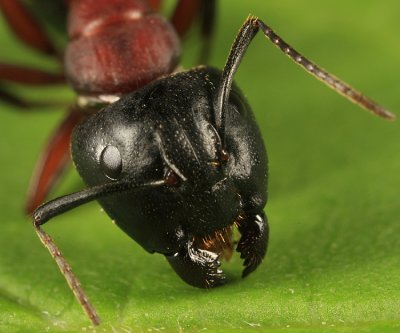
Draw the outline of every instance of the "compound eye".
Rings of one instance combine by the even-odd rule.
[[[121,173],[122,169],[122,160],[121,155],[119,151],[115,146],[109,145],[104,148],[100,156],[100,165],[102,170],[106,177],[112,180],[118,179]]]

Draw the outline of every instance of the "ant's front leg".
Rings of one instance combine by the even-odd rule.
[[[226,282],[226,278],[221,269],[219,269],[220,265],[219,256],[213,252],[196,248],[193,241],[189,240],[181,249],[180,251],[170,256],[166,256],[167,260],[175,271],[186,283],[199,288],[212,288],[223,284]]]
[[[236,223],[241,234],[241,237],[236,250],[241,254],[241,258],[244,259],[244,263],[245,269],[243,270],[242,277],[245,277],[255,270],[263,260],[267,251],[269,234],[269,228],[267,218],[263,211],[259,214],[247,215]]]

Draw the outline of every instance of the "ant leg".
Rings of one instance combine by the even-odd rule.
[[[50,102],[44,102],[28,101],[24,100],[12,93],[7,90],[0,85],[0,101],[2,101],[11,105],[15,106],[19,110],[23,110],[24,112],[29,111],[35,108],[41,107],[41,108],[45,107],[64,106],[66,105],[64,103]]]
[[[202,1],[201,6],[202,4],[201,13],[201,30],[202,46],[201,51],[198,62],[201,64],[207,63],[209,57],[210,49],[211,51],[212,38],[214,34],[216,15],[216,0],[205,0],[207,1]]]
[[[0,0],[0,8],[4,14],[5,19],[7,20],[10,28],[18,38],[26,44],[42,53],[49,55],[56,55],[56,50],[51,42],[30,13],[20,1]],[[65,83],[65,79],[63,73],[51,73],[43,70],[27,68],[10,64],[0,63],[0,80],[13,82],[28,85],[45,85]],[[7,102],[24,109],[28,109],[37,106],[54,104],[26,102],[21,100],[12,94],[2,90],[0,94],[0,98]]]
[[[200,18],[200,29],[202,41],[202,45],[199,60],[200,63],[204,63],[208,58],[215,24],[216,0],[180,0],[178,2],[171,20],[171,22],[178,34],[181,38],[185,35],[192,25],[196,18]]]
[[[211,288],[222,285],[226,282],[226,278],[221,269],[219,269],[220,263],[218,259],[218,255],[212,252],[206,250],[198,249],[194,247],[193,241],[188,241],[184,247],[178,252],[170,256],[166,256],[167,260],[175,271],[181,278],[183,280],[190,285],[200,288]]]
[[[59,73],[52,73],[41,70],[28,68],[0,62],[0,82],[7,81],[15,83],[33,86],[41,86],[65,83],[65,78],[63,74]],[[61,106],[65,106],[65,103],[52,102],[48,101],[42,102],[35,102],[23,100],[6,89],[0,86],[0,100],[24,110],[29,110],[38,107]]]
[[[303,68],[303,69],[352,102],[378,116],[389,119],[395,119],[394,115],[375,102],[354,89],[349,85],[321,68],[306,58],[287,43],[262,21],[255,17],[249,16],[242,26],[233,44],[226,64],[224,68],[218,93],[216,103],[216,117],[215,122],[223,141],[225,137],[225,107],[228,103],[230,93],[234,75],[236,72],[245,53],[251,42],[259,30],[263,31],[264,36],[276,46],[292,60]]]
[[[242,277],[245,277],[256,269],[262,261],[265,256],[268,246],[269,228],[267,219],[265,214],[263,212],[259,214],[246,216],[245,218],[237,223],[241,236],[240,240],[237,247],[237,251],[241,253],[241,258],[244,259],[244,263],[245,269],[243,270]]]
[[[0,8],[4,15],[4,17],[7,21],[10,28],[18,38],[26,44],[42,53],[49,55],[57,55],[57,51],[53,44],[32,15],[23,4],[20,0],[0,0]]]
[[[2,87],[0,85],[0,100],[17,107],[20,109],[29,109],[34,106],[33,105],[21,99],[15,95],[9,92]]]
[[[75,127],[89,115],[81,110],[70,109],[66,117],[61,123],[48,140],[47,144],[36,164],[28,189],[26,207],[26,212],[30,213],[43,202],[56,183],[60,178],[70,161],[70,156],[69,149],[72,132]]]
[[[200,4],[201,0],[180,0],[178,1],[171,19],[171,22],[179,36],[182,38],[187,32],[190,28],[196,18],[200,8]]]
[[[34,86],[49,85],[65,83],[65,76],[61,73],[53,73],[42,70],[29,68],[0,62],[0,80],[12,82],[21,84]]]

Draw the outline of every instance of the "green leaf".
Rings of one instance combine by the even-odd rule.
[[[312,78],[292,63],[261,36],[257,36],[246,56],[236,78],[253,108],[266,141],[270,162],[269,201],[266,208],[271,228],[269,252],[261,267],[245,280],[240,279],[241,262],[237,255],[223,267],[231,281],[226,286],[212,290],[199,290],[186,285],[175,275],[162,256],[148,254],[112,224],[96,203],[81,207],[50,222],[43,228],[54,237],[104,321],[95,332],[291,332],[398,332],[400,328],[400,123],[382,120],[363,112]],[[221,1],[212,64],[222,68],[235,34],[248,14],[255,14],[269,24],[298,50],[332,72],[400,114],[398,74],[400,70],[398,0],[333,1],[236,1]],[[0,187],[1,226],[0,233],[0,332],[78,332],[93,331],[55,264],[36,236],[29,220],[22,213],[25,194],[32,168],[46,138],[63,116],[61,109],[24,113],[1,102],[0,107],[1,158]],[[0,33],[2,59],[39,66],[55,66],[21,45],[10,36],[3,23]],[[15,91],[29,98],[72,99],[67,88],[34,89],[15,87]],[[84,187],[72,168],[53,196],[71,192]],[[184,66],[191,66],[198,50],[198,40],[192,36],[185,45]]]

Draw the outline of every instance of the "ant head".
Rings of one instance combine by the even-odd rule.
[[[75,130],[72,143],[72,153],[74,162],[79,173],[89,186],[98,186],[115,182],[151,182],[157,180],[164,180],[164,186],[129,192],[124,191],[105,198],[101,198],[100,202],[107,212],[125,231],[148,249],[162,251],[160,235],[174,234],[173,230],[180,228],[187,235],[204,235],[223,228],[232,223],[240,212],[242,207],[241,199],[229,174],[229,169],[234,160],[222,146],[221,138],[214,124],[214,93],[220,78],[220,72],[202,68],[161,79],[125,97],[92,116]],[[141,225],[141,231],[132,230],[132,219],[143,220],[145,217],[149,225],[159,225],[162,219],[163,225],[152,230],[154,242]]]

